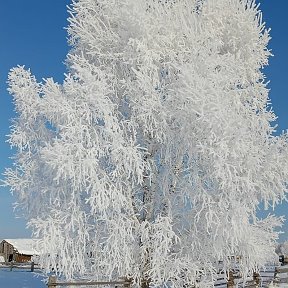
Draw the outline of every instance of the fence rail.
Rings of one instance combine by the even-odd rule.
[[[233,288],[237,287],[254,288],[265,288],[269,287],[270,283],[273,282],[275,286],[280,285],[284,283],[288,286],[288,265],[282,266],[276,266],[276,264],[272,264],[268,266],[264,270],[260,270],[259,273],[254,273],[244,281],[244,280],[239,273],[240,272],[236,269],[231,270],[228,275],[219,272],[217,280],[214,282],[214,286],[218,288]],[[228,276],[228,280],[226,277],[224,276]],[[283,286],[278,286],[281,287]]]
[[[39,268],[38,264],[36,264],[33,262],[25,262],[21,263],[17,262],[5,262],[5,263],[0,265],[0,268],[9,268],[11,272],[13,268],[14,269],[26,269],[32,271],[30,272],[34,272],[34,269]]]
[[[123,285],[123,287],[130,287],[131,283],[131,281],[127,279],[120,281],[122,280],[116,281],[83,281],[65,282],[58,282],[56,276],[50,276],[47,284],[48,288],[55,288],[58,286],[86,286],[113,285]]]
[[[233,288],[240,284],[247,288],[268,287],[272,280],[275,285],[282,283],[288,283],[287,272],[288,274],[288,266],[275,267],[271,265],[271,266],[264,270],[266,271],[261,271],[258,273],[254,273],[249,278],[251,279],[246,279],[246,283],[243,283],[244,279],[243,280],[240,274],[236,271],[230,271],[227,279],[225,279],[224,275],[220,274],[219,275],[218,281],[215,282],[215,287],[224,288]],[[125,288],[130,288],[132,285],[132,280],[125,278],[119,278],[123,280],[111,281],[84,281],[82,280],[69,282],[65,282],[58,280],[56,276],[50,276],[47,284],[48,288],[56,288],[59,286],[91,286],[112,285],[117,286],[121,285]]]

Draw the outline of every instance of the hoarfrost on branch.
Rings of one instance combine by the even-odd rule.
[[[268,91],[262,69],[267,64],[270,52],[267,48],[269,32],[264,25],[259,8],[253,0],[78,0],[71,5],[68,31],[71,50],[67,56],[68,73],[62,85],[48,79],[39,84],[30,72],[21,66],[12,69],[9,75],[9,91],[13,96],[18,116],[11,127],[10,142],[17,150],[14,169],[6,169],[6,183],[18,197],[19,207],[24,211],[36,237],[40,238],[42,252],[41,263],[48,270],[57,266],[57,272],[67,278],[112,279],[122,276],[130,277],[135,285],[149,286],[168,285],[176,288],[190,283],[202,288],[213,286],[218,261],[223,261],[224,270],[228,271],[233,264],[234,256],[240,256],[239,267],[245,276],[273,258],[276,238],[275,227],[281,225],[282,219],[270,216],[266,219],[256,219],[256,209],[260,202],[275,205],[284,198],[287,191],[287,135],[273,136],[275,116],[269,105]]]

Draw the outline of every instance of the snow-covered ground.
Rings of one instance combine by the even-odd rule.
[[[30,271],[19,269],[15,269],[11,272],[9,268],[0,268],[0,288],[45,288],[47,287],[42,280],[43,280],[43,276],[40,275],[42,274],[35,273],[31,273]],[[270,288],[288,288],[288,284],[284,283],[280,284],[270,284],[268,287]],[[288,273],[281,273],[281,276],[278,278],[286,278],[286,274]],[[222,287],[220,283],[214,283],[216,284],[218,288]],[[225,285],[223,281],[223,287],[227,287],[226,281],[225,280]],[[266,287],[267,283],[266,285],[260,287]],[[261,272],[263,273],[262,278],[265,272]],[[270,271],[266,271],[267,274]],[[273,277],[270,274],[269,277]]]
[[[42,282],[43,276],[40,275],[36,273],[31,273],[30,271],[24,270],[18,270],[14,269],[13,271],[10,271],[10,269],[2,268],[0,270],[0,288],[47,288],[47,286]]]

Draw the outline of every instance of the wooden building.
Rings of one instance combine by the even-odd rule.
[[[4,258],[5,262],[9,262],[14,261],[20,263],[27,262],[31,261],[32,256],[39,255],[39,253],[34,249],[36,242],[34,239],[5,239],[1,241],[0,246],[0,253]]]

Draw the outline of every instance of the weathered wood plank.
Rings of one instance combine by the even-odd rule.
[[[60,282],[58,282],[55,276],[50,276],[49,279],[48,284],[48,288],[55,288],[58,286],[80,286],[87,285],[85,286],[108,285],[122,285],[128,287],[131,285],[131,281],[126,280],[124,281],[101,281],[83,281],[65,282],[58,281]]]
[[[285,267],[276,267],[276,269],[275,269],[277,273],[288,273],[288,267],[283,268]]]

